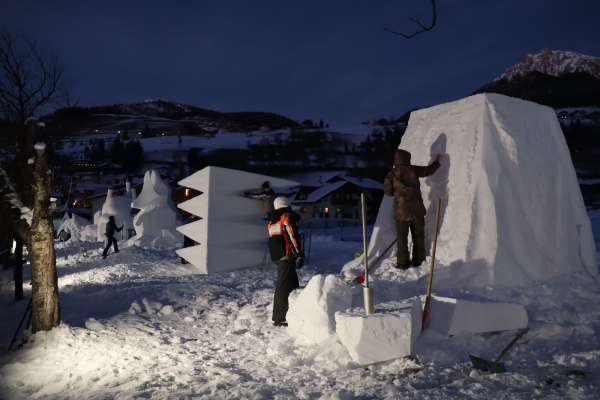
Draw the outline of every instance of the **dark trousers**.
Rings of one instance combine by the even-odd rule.
[[[283,259],[275,263],[277,264],[277,279],[274,296],[273,313],[272,320],[276,323],[286,321],[286,316],[288,309],[288,297],[290,292],[299,287],[299,282],[295,267],[295,259]]]
[[[114,237],[107,237],[107,244],[103,252],[103,257],[106,257],[108,252],[111,245],[112,244],[115,252],[119,252],[117,241]]]
[[[424,221],[424,216],[411,221],[396,221],[397,240],[397,267],[407,267],[410,263],[408,245],[408,234],[410,229],[413,244],[412,257],[412,265],[420,265],[423,260],[425,260],[424,231],[425,224]]]

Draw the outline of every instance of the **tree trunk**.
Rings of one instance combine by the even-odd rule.
[[[14,256],[15,256],[14,276],[15,300],[16,301],[22,300],[24,298],[23,289],[23,241],[18,237],[14,238],[16,244]]]
[[[50,172],[48,168],[44,143],[35,144],[36,154],[33,177],[33,191],[34,205],[30,241],[30,259],[32,279],[32,333],[44,330],[49,330],[58,325],[60,321],[59,301],[55,255],[49,196],[50,184]]]

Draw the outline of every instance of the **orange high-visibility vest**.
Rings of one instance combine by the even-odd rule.
[[[301,252],[297,230],[294,222],[290,218],[288,214],[283,213],[278,221],[270,221],[267,226],[270,240],[273,239],[283,239],[283,256],[296,256]]]

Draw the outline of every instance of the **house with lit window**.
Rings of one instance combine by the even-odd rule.
[[[360,195],[364,192],[366,200],[367,219],[371,221],[376,217],[378,208],[383,195],[383,184],[372,179],[348,176],[344,171],[328,171],[295,175],[288,178],[302,183],[292,202],[294,208],[301,216],[301,224],[308,224],[322,226],[354,225],[360,223],[361,213]]]

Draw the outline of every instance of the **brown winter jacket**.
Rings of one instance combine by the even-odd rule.
[[[436,160],[430,165],[425,167],[410,165],[411,154],[407,151],[403,150],[397,150],[394,156],[394,164],[393,169],[389,171],[385,178],[384,185],[384,194],[390,196],[394,196],[394,217],[396,221],[408,221],[424,217],[426,213],[421,194],[419,178],[430,176],[440,167],[440,163]]]

